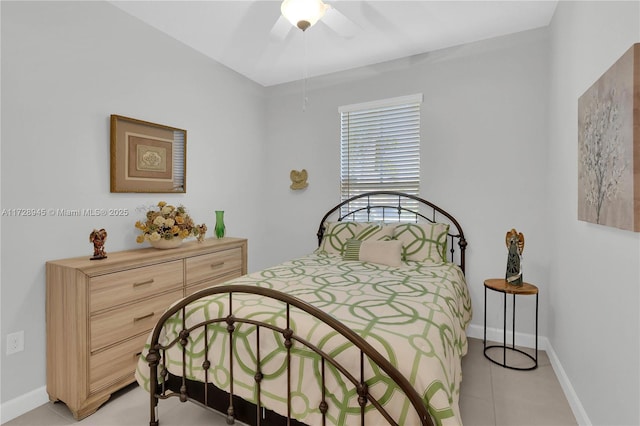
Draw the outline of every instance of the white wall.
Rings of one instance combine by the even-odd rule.
[[[2,188],[1,208],[125,208],[130,210],[129,217],[2,217],[1,324],[2,348],[1,399],[3,403],[45,385],[45,264],[46,260],[93,254],[88,237],[93,228],[104,227],[108,232],[106,252],[137,247],[134,223],[143,216],[135,208],[164,200],[186,206],[196,221],[208,223],[213,231],[214,210],[225,209],[228,235],[249,237],[249,268],[255,270],[259,256],[250,242],[260,240],[261,224],[256,214],[262,195],[259,185],[263,164],[265,117],[264,88],[237,74],[103,2],[1,2],[2,13]],[[187,194],[111,194],[109,188],[109,114],[117,114],[187,129]],[[5,356],[6,333],[25,330],[25,352]]]
[[[560,1],[551,26],[551,76],[550,129],[548,164],[548,189],[552,231],[548,245],[551,253],[548,320],[552,324],[548,336],[591,422],[597,425],[640,425],[640,349],[639,289],[640,285],[640,234],[577,221],[577,99],[634,43],[640,41],[640,2],[570,2]]]
[[[110,194],[108,185],[109,115],[115,113],[188,129],[188,194],[162,197],[188,206],[196,219],[213,223],[213,209],[226,209],[229,234],[250,238],[249,266],[252,271],[315,249],[315,231],[323,211],[338,202],[339,105],[423,92],[422,196],[442,205],[459,219],[469,240],[468,279],[474,303],[474,327],[482,326],[482,280],[503,274],[506,263],[505,232],[513,226],[526,235],[525,279],[541,287],[540,334],[549,338],[586,412],[582,419],[595,424],[640,424],[638,404],[640,240],[638,234],[577,222],[577,99],[639,36],[637,2],[560,2],[551,29],[531,31],[309,80],[309,106],[302,113],[302,82],[263,89],[106,4],[93,2],[43,3],[0,2],[2,21],[2,208],[134,208],[161,198],[152,194]],[[135,213],[125,218],[18,218],[1,217],[2,403],[45,385],[44,261],[92,253],[87,234],[97,225],[108,229],[107,252],[135,247]],[[4,356],[5,334],[21,329],[26,333],[25,352],[17,356]],[[310,186],[304,191],[290,191],[289,170],[307,168]],[[498,305],[489,314],[490,326],[500,326]],[[534,314],[524,302],[519,305],[519,317]],[[522,332],[533,333],[533,323],[522,322]]]
[[[281,219],[271,225],[275,235],[284,235],[289,244],[280,251],[266,254],[272,263],[315,248],[313,235],[324,212],[339,201],[339,106],[416,93],[424,93],[422,109],[421,194],[457,217],[469,242],[467,273],[474,309],[473,325],[483,327],[483,279],[505,274],[507,252],[504,241],[506,232],[513,227],[526,234],[525,279],[541,287],[540,335],[546,335],[549,326],[546,313],[549,305],[546,188],[548,74],[548,42],[546,29],[526,32],[309,80],[307,85],[309,102],[306,111],[302,111],[303,84],[299,82],[269,88],[267,174],[273,199],[292,207],[279,213]],[[309,171],[309,187],[302,192],[288,189],[288,170],[304,168]],[[519,313],[523,318],[519,331],[534,334],[534,299],[519,304]],[[500,299],[497,295],[488,319],[491,327],[501,327]]]

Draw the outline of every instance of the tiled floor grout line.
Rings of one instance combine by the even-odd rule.
[[[494,425],[498,426],[497,425],[497,414],[496,399],[494,389],[494,379],[493,375],[494,373],[494,369],[493,365],[490,365],[489,368],[490,372],[489,376],[490,388],[492,404],[493,412]]]

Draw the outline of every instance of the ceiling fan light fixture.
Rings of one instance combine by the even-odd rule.
[[[312,26],[322,18],[329,6],[320,0],[284,0],[281,5],[281,11],[283,16],[293,25],[299,28],[303,31]]]

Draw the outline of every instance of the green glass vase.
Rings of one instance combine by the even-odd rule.
[[[215,231],[214,231],[217,238],[222,238],[225,236],[226,228],[224,222],[224,211],[215,211],[216,222],[215,225]]]

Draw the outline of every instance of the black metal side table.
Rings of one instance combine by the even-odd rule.
[[[484,281],[484,337],[483,342],[484,352],[484,356],[492,362],[503,367],[518,370],[532,370],[538,368],[538,288],[534,285],[527,283],[518,286],[509,284],[505,279],[488,279]],[[515,317],[516,295],[536,295],[535,323],[535,357],[515,347]],[[487,346],[486,330],[487,318],[487,289],[499,292],[504,294],[503,331],[503,341],[501,345],[493,345]],[[524,355],[533,361],[533,365],[528,367],[520,367],[512,366],[507,364],[507,351],[517,352]],[[507,294],[513,294],[512,331],[512,346],[508,346],[506,341],[507,325]],[[487,350],[492,348],[500,348],[503,352],[503,358],[502,363],[492,358],[487,354]]]

